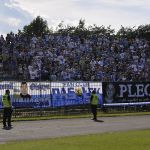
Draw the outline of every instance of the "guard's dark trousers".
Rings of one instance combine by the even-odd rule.
[[[11,125],[12,109],[13,108],[4,108],[3,117],[3,126],[6,127],[6,126],[10,127]],[[6,123],[7,123],[7,124],[6,125]]]
[[[93,115],[93,119],[96,120],[97,120],[97,105],[91,105],[91,110]]]

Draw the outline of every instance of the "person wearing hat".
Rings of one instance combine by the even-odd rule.
[[[93,119],[91,120],[97,121],[97,112],[98,100],[98,96],[96,95],[96,91],[94,90],[93,89],[92,94],[90,98],[91,110],[91,111],[93,115]]]
[[[8,128],[6,127],[11,128],[12,127],[11,122],[12,112],[12,108],[10,96],[10,91],[8,90],[6,90],[5,93],[2,98],[3,112],[3,128]]]

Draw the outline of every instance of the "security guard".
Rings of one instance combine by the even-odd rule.
[[[96,121],[97,121],[97,113],[98,99],[98,95],[97,97],[96,93],[94,89],[92,92],[92,94],[90,99],[91,109],[93,116],[93,120]]]
[[[4,94],[2,98],[3,110],[4,110],[3,113],[3,128],[8,128],[6,127],[11,128],[11,123],[12,111],[12,107],[10,97],[10,92],[11,91],[7,90],[5,92],[5,96]],[[6,124],[7,121],[7,126]]]

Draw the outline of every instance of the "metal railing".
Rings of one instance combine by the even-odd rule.
[[[0,82],[0,108],[2,108],[2,104],[1,100],[2,96],[5,92],[6,88],[10,90],[11,99],[13,108],[14,110],[14,114],[13,112],[14,117],[24,117],[45,116],[62,115],[73,114],[77,114],[88,113],[90,109],[89,106],[90,101],[90,97],[92,90],[96,90],[97,93],[100,99],[99,103],[101,103],[102,97],[102,83],[100,82],[84,82],[80,81],[74,82],[67,81],[69,82],[22,82],[10,81]]]

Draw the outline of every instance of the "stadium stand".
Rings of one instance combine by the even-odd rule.
[[[0,74],[1,80],[29,80],[33,81],[40,80],[63,81],[74,81],[78,80],[91,81],[97,81],[101,82],[106,81],[148,81],[149,71],[149,64],[150,60],[149,55],[149,42],[144,39],[137,38],[131,39],[124,38],[120,38],[113,36],[99,34],[95,34],[87,36],[87,37],[75,35],[55,35],[57,34],[46,35],[41,38],[35,36],[29,37],[16,35],[12,33],[7,35],[5,39],[1,34],[0,41]]]

